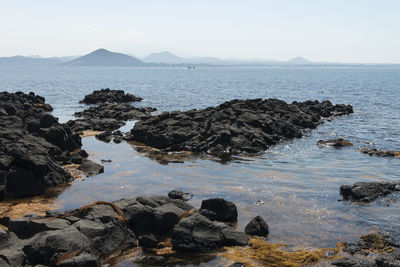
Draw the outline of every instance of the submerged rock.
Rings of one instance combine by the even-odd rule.
[[[51,105],[45,103],[45,99],[32,93],[27,94],[20,92],[15,93],[1,92],[0,98],[0,199],[7,198],[25,197],[43,194],[47,188],[59,185],[71,180],[71,176],[61,166],[61,164],[80,163],[87,157],[87,153],[80,149],[82,145],[80,136],[73,132],[69,126],[58,123],[58,119],[45,112],[52,111]]]
[[[367,154],[370,156],[390,157],[399,157],[400,159],[400,151],[393,151],[389,150],[385,151],[386,150],[380,150],[373,148],[361,148],[360,151],[362,153]]]
[[[318,146],[338,147],[353,146],[353,145],[350,141],[343,139],[339,138],[339,139],[320,140],[317,143]]]
[[[79,102],[82,103],[89,104],[110,103],[120,103],[133,102],[137,102],[142,100],[142,98],[134,96],[134,95],[127,93],[126,93],[122,90],[112,90],[108,88],[104,89],[98,90],[94,90],[91,94],[85,96],[84,99]]]
[[[358,182],[351,185],[342,185],[340,188],[340,193],[343,197],[343,199],[347,200],[367,202],[370,202],[381,196],[387,195],[391,193],[396,191],[400,191],[400,182]]]
[[[353,113],[352,107],[345,105],[334,105],[328,101],[319,102],[317,101],[295,102],[288,104],[283,101],[275,99],[253,99],[249,100],[234,100],[226,102],[218,106],[199,110],[165,112],[160,115],[144,118],[135,124],[131,132],[130,139],[166,151],[189,151],[197,153],[207,153],[219,156],[225,159],[229,158],[231,154],[255,154],[260,153],[284,139],[289,139],[297,137],[302,137],[305,130],[316,128],[318,124],[322,123],[324,117],[337,116]]]
[[[88,160],[86,160],[77,168],[80,170],[84,172],[88,176],[93,176],[104,172],[104,168],[103,166]]]

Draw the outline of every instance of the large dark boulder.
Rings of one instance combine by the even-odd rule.
[[[269,229],[268,225],[261,216],[256,216],[246,225],[245,229],[245,233],[249,235],[267,237],[269,233]]]
[[[233,203],[220,198],[213,198],[215,199],[211,199],[203,200],[201,205],[200,212],[205,216],[209,217],[209,219],[210,219],[222,222],[236,222],[237,220],[238,215],[236,205]]]
[[[174,250],[181,251],[190,251],[194,252],[209,251],[216,249],[222,246],[242,246],[248,244],[248,237],[243,233],[237,232],[229,226],[223,223],[214,222],[199,213],[194,213],[194,214],[181,220],[174,228],[172,238],[172,243]]]
[[[145,118],[135,124],[131,132],[130,139],[166,151],[189,151],[197,153],[206,153],[215,155],[223,159],[228,159],[233,154],[256,154],[261,153],[273,145],[284,139],[298,138],[303,136],[304,132],[309,129],[313,129],[323,122],[326,117],[338,116],[353,113],[352,107],[344,105],[334,105],[328,101],[311,101],[287,103],[277,99],[250,99],[248,100],[236,100],[228,101],[218,106],[199,110],[165,112],[157,116]]]

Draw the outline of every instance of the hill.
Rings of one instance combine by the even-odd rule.
[[[125,54],[112,52],[105,49],[98,49],[88,54],[65,63],[64,66],[111,66],[118,67],[141,66],[148,66],[148,64],[133,57],[129,56]]]
[[[42,58],[35,58],[20,56],[14,56],[12,57],[0,57],[0,66],[51,66],[56,65],[60,63],[60,61],[56,59]]]
[[[287,63],[294,64],[298,64],[302,65],[306,64],[310,64],[311,62],[302,57],[296,57],[294,58],[293,58],[287,61]]]
[[[179,64],[188,62],[188,60],[186,60],[167,51],[162,51],[164,52],[154,53],[149,55],[142,59],[145,62],[152,63],[156,63],[175,64]]]

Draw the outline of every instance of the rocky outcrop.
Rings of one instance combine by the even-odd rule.
[[[51,105],[45,103],[45,99],[32,93],[26,94],[19,92],[15,93],[1,92],[0,98],[0,199],[6,198],[23,197],[43,194],[47,188],[63,184],[71,179],[69,173],[62,168],[60,164],[65,164],[74,163],[79,164],[83,162],[88,155],[84,150],[81,150],[81,139],[78,134],[74,133],[67,125],[58,123],[58,119],[45,112],[52,111]]]
[[[320,140],[317,142],[317,146],[338,147],[340,147],[353,146],[353,144],[349,141],[344,139],[339,138],[339,139]]]
[[[254,154],[263,152],[271,146],[276,144],[283,139],[289,139],[303,136],[305,130],[316,128],[318,124],[322,123],[324,117],[339,116],[353,113],[352,107],[347,105],[334,105],[328,101],[320,102],[316,101],[296,102],[289,104],[277,99],[252,99],[250,100],[234,100],[226,102],[218,106],[199,110],[165,112],[160,115],[144,118],[136,124],[131,131],[130,139],[166,151],[189,151],[197,153],[208,153],[224,158],[232,154]]]
[[[380,150],[373,148],[361,148],[360,151],[362,153],[367,154],[370,156],[388,157],[396,157],[400,158],[400,151],[394,151],[390,150],[384,151],[386,150]]]
[[[358,182],[351,185],[342,185],[340,188],[340,193],[343,197],[343,199],[348,200],[355,201],[370,202],[374,200],[379,197],[387,195],[396,191],[400,191],[400,182]]]
[[[46,216],[29,216],[19,219],[11,220],[7,217],[0,218],[0,222],[9,230],[0,229],[0,262],[5,266],[43,265],[48,266],[100,266],[111,254],[116,255],[120,252],[137,246],[137,243],[144,248],[162,248],[168,246],[176,251],[183,251],[204,252],[213,250],[222,246],[244,246],[249,242],[246,234],[237,231],[224,223],[210,220],[196,211],[183,200],[160,196],[151,197],[140,197],[109,202],[100,201],[83,207],[79,209],[62,212],[48,212]],[[165,258],[158,255],[157,265],[165,265]],[[171,243],[161,241],[169,238]],[[147,257],[144,261],[150,261]]]
[[[142,99],[129,94],[125,94],[124,91],[120,90],[100,89],[102,90],[95,91],[91,94],[84,97],[86,98],[80,102],[82,103],[91,104],[99,104],[99,105],[91,107],[80,112],[76,112],[74,115],[80,119],[67,121],[67,124],[75,131],[83,131],[87,130],[102,131],[112,131],[117,129],[124,125],[125,125],[124,121],[141,119],[150,116],[152,112],[157,110],[154,108],[146,107],[138,108],[126,103],[127,102],[139,101]]]
[[[400,266],[399,248],[400,244],[394,240],[391,236],[384,234],[367,234],[369,235],[362,236],[358,242],[350,243],[345,242],[343,252],[345,253],[343,257],[331,261],[331,264],[336,266],[353,267],[375,266],[382,267]]]
[[[112,103],[118,103],[137,102],[142,100],[142,98],[133,95],[128,93],[126,93],[122,90],[112,90],[108,88],[104,89],[98,90],[93,91],[91,94],[85,96],[83,100],[80,101],[80,103],[91,104]]]

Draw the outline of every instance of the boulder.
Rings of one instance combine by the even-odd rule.
[[[269,233],[269,229],[268,225],[261,216],[256,216],[246,225],[245,229],[245,233],[249,235],[267,237]]]
[[[236,222],[237,220],[238,215],[236,205],[233,203],[220,198],[213,198],[215,199],[211,199],[203,200],[201,206],[200,211],[205,211],[203,210],[211,211],[213,214],[212,218],[210,215],[211,220],[216,220],[222,222]],[[202,213],[203,215],[208,213]],[[215,218],[214,216],[215,213]]]
[[[93,162],[89,160],[84,160],[84,162],[77,168],[86,174],[88,176],[93,176],[104,172],[104,168],[103,166]]]
[[[215,222],[211,221],[207,218],[199,213],[194,213],[194,214],[182,219],[173,229],[172,240],[173,249],[177,251],[184,251],[201,252],[214,250],[222,246],[243,246],[248,244],[248,237],[243,233],[238,232],[229,226],[223,223]]]
[[[180,199],[186,201],[190,200],[193,196],[192,194],[183,192],[184,191],[177,190],[173,190],[168,193],[168,197],[172,199]]]

